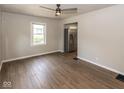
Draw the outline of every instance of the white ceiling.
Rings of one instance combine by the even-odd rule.
[[[50,8],[56,9],[56,5],[54,4],[4,4],[2,5],[1,3],[0,7],[1,7],[3,11],[15,13],[25,14],[30,15],[37,16],[41,16],[53,18],[62,18],[60,19],[65,18],[72,16],[81,14],[85,13],[99,9],[107,7],[112,6],[112,4],[61,4],[61,9],[72,8],[76,8],[78,9],[77,13],[73,14],[63,14],[60,16],[55,16],[55,15],[54,11],[49,10],[41,8],[40,6],[44,6]]]

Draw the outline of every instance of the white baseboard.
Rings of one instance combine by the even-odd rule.
[[[3,59],[2,63],[11,62],[12,61],[24,59],[32,57],[44,55],[57,52],[61,52],[58,50],[54,50],[56,51],[53,51],[42,53],[32,55],[26,56],[15,58],[4,60]]]
[[[4,60],[1,62],[0,67],[0,71],[2,67],[3,62],[4,63],[7,62],[11,62],[12,61],[24,59],[32,57],[39,56],[52,53],[59,52],[64,52],[60,50],[56,50],[54,51],[53,51],[42,53],[37,54],[33,55],[26,56],[15,58]],[[78,56],[77,59],[78,57],[81,61],[82,60],[86,62],[89,62],[90,63],[98,66],[104,68],[113,72],[118,73],[124,75],[124,73],[109,67],[99,64],[87,59],[83,58],[82,58]]]
[[[61,50],[57,50],[62,53],[65,51]]]
[[[116,73],[124,75],[124,73],[114,69],[103,65],[99,64],[87,59],[83,58],[82,58],[78,56],[79,59],[84,61],[98,66],[106,69]]]

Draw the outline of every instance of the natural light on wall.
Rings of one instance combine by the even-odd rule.
[[[46,44],[46,25],[41,23],[32,23],[32,36],[31,36],[32,38],[31,43],[32,41],[32,45],[37,45]]]

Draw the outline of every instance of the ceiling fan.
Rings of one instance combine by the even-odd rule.
[[[57,8],[55,9],[50,8],[42,6],[39,7],[50,10],[55,12],[55,16],[58,16],[62,14],[72,14],[77,13],[77,8],[73,8],[63,9],[60,8],[61,5],[60,4],[56,4]]]

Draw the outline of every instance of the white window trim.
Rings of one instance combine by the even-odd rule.
[[[31,46],[37,46],[42,45],[46,45],[46,33],[47,29],[46,31],[47,26],[46,28],[46,23],[36,22],[31,22],[30,27],[31,25],[31,39],[30,37],[31,41]],[[45,25],[45,29],[44,33],[45,37],[44,40],[45,38],[45,43],[43,44],[33,44],[33,24],[36,24]]]

